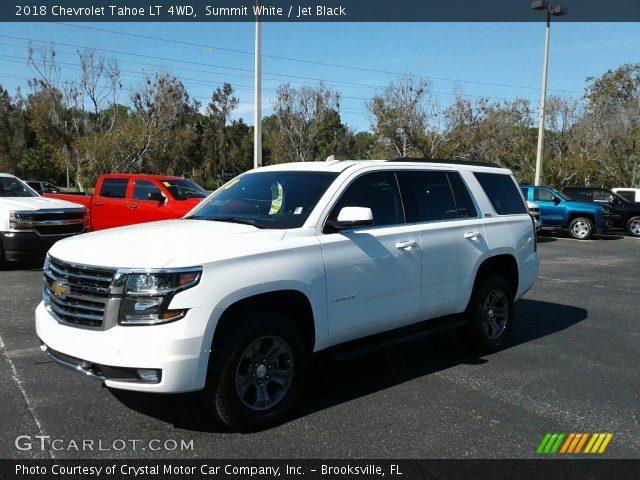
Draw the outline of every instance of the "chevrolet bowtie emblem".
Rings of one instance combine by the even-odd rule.
[[[53,282],[51,285],[51,290],[54,295],[55,296],[59,298],[64,298],[69,291],[68,287],[65,285],[61,283],[57,282]]]

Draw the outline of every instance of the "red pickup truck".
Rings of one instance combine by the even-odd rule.
[[[42,196],[62,199],[85,206],[89,211],[91,231],[128,225],[182,217],[207,196],[208,192],[191,180],[180,177],[140,174],[106,174],[99,177],[93,195],[46,193]]]

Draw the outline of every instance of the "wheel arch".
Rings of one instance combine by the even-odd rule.
[[[490,274],[496,274],[504,277],[511,288],[514,296],[517,295],[519,284],[519,270],[518,263],[514,255],[504,253],[486,258],[479,266],[476,273],[471,296],[476,289],[480,280]]]
[[[570,212],[569,215],[567,222],[567,226],[568,228],[571,223],[571,222],[577,218],[586,218],[592,222],[595,229],[596,223],[596,219],[595,214],[591,213],[577,212]]]
[[[222,313],[216,325],[212,338],[211,349],[216,350],[216,344],[228,329],[237,327],[237,322],[239,318],[251,311],[260,310],[267,310],[281,314],[290,320],[300,331],[308,351],[313,351],[316,340],[315,322],[313,310],[309,299],[302,291],[290,289],[283,289],[252,295],[238,300],[228,306]]]

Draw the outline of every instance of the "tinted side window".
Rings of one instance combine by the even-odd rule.
[[[630,201],[633,202],[635,201],[635,193],[632,191],[618,191],[617,193],[624,198],[625,198]]]
[[[152,193],[162,194],[161,190],[155,185],[151,182],[146,180],[136,180],[135,182],[133,194],[133,199],[138,200],[149,200],[149,194]]]
[[[521,214],[529,212],[528,211],[516,184],[510,175],[490,173],[475,172],[474,174],[487,195],[495,210],[500,215]]]
[[[459,173],[455,172],[450,172],[448,175],[453,190],[459,217],[477,217],[477,211],[467,188]]]
[[[588,190],[574,189],[567,189],[566,193],[570,198],[578,200],[584,200],[591,201],[593,198],[593,192]]]
[[[521,191],[525,199],[528,200],[529,198],[528,193],[529,195],[529,188],[525,187],[521,187]]]
[[[112,178],[108,178],[103,181],[100,192],[100,196],[110,198],[125,198],[128,183],[128,179]]]
[[[609,202],[613,199],[611,193],[605,190],[594,190],[593,193],[593,200],[599,202]]]
[[[446,172],[428,171],[403,171],[397,173],[403,197],[407,219],[409,223],[451,219],[458,218],[458,211],[453,193]]]
[[[366,174],[358,178],[348,187],[334,207],[328,219],[332,221],[336,221],[340,211],[343,207],[367,207],[372,209],[374,226],[394,225],[404,223],[402,206],[395,176],[393,172],[375,172]]]
[[[555,196],[549,191],[545,189],[535,189],[534,194],[534,201],[548,201],[552,202],[555,200]]]

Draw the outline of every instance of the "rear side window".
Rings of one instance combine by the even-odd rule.
[[[136,180],[135,182],[133,194],[133,199],[138,200],[149,200],[149,194],[162,194],[161,190],[155,185],[151,182],[146,180]]]
[[[463,217],[476,216],[475,209],[467,191],[458,174],[435,171],[402,171],[397,173],[402,193],[408,223],[456,219]]]
[[[124,199],[126,196],[126,192],[128,183],[128,179],[114,178],[107,178],[109,179],[104,179],[100,190],[100,196],[108,198],[120,198]]]
[[[528,211],[516,184],[510,175],[479,172],[474,172],[475,176],[485,192],[496,212],[500,215],[526,214]]]
[[[448,174],[456,202],[458,213],[458,217],[477,217],[477,212],[467,187],[459,174],[455,172],[452,172]]]
[[[618,191],[617,193],[624,198],[625,198],[630,201],[635,201],[635,192],[631,191]]]

